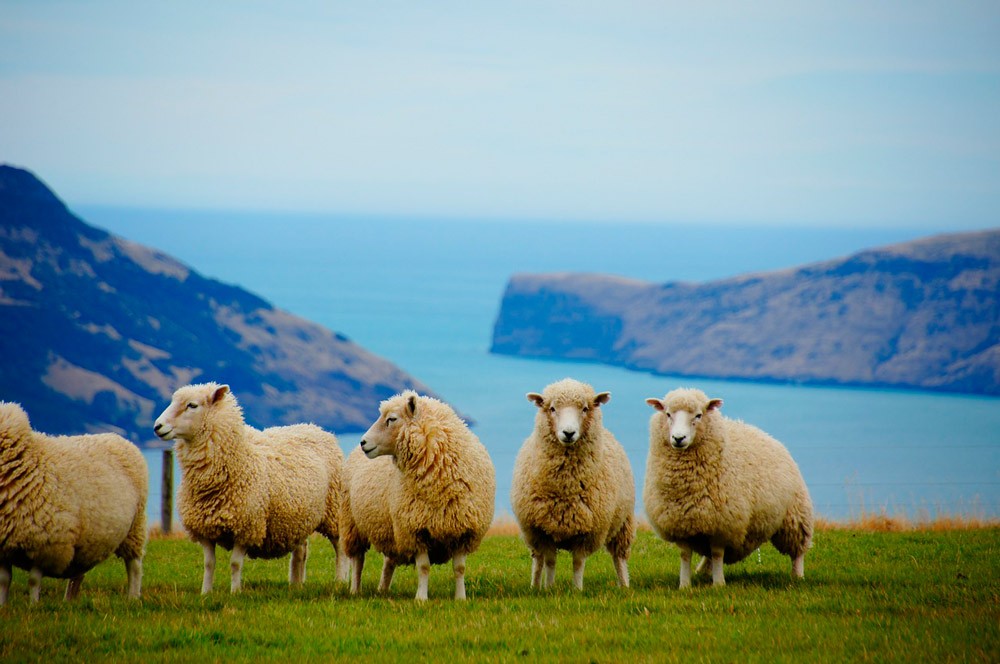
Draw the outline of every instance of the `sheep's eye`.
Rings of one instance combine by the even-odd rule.
[[[193,410],[198,408],[198,404],[193,402],[191,402],[187,404],[187,409],[189,409]]]
[[[551,413],[555,413],[556,412],[556,408],[553,406],[554,407],[550,407],[550,409],[549,409]]]
[[[672,415],[670,412],[666,412],[665,410],[665,414],[668,419],[672,419]]]
[[[396,421],[397,417],[391,416],[386,418],[386,424],[387,426],[391,424]]]
[[[585,406],[584,406],[582,410],[584,414],[585,413],[589,412],[589,407]]]
[[[694,420],[697,421],[701,419],[702,418],[702,414],[697,414],[696,416],[695,414]]]

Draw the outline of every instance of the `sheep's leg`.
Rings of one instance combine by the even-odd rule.
[[[236,593],[241,590],[242,578],[242,572],[244,560],[246,553],[246,547],[235,543],[233,548],[230,560],[231,576],[231,593]]]
[[[384,557],[383,565],[379,584],[377,592],[384,593],[389,591],[396,567],[396,562],[388,557]]]
[[[582,590],[585,565],[586,561],[586,555],[581,551],[573,551],[573,581],[574,585],[578,590]]]
[[[415,560],[416,568],[418,576],[418,584],[415,599],[421,601],[426,601],[428,598],[428,589],[430,569],[430,564],[429,555],[426,550],[422,550],[417,553]]]
[[[215,543],[204,540],[200,542],[202,546],[204,555],[204,573],[201,594],[207,594],[211,592],[213,586],[216,560]]]
[[[365,558],[364,554],[360,555],[349,559],[351,570],[351,594],[355,595],[359,593],[361,588],[361,581]]]
[[[705,574],[709,570],[710,564],[710,557],[702,557],[694,572],[695,576]]]
[[[532,550],[531,555],[532,560],[531,577],[531,588],[539,588],[541,585],[542,577],[542,573],[544,566],[542,554],[536,550]]]
[[[724,586],[725,584],[723,568],[725,547],[719,547],[713,546],[711,550],[711,563],[713,586]]]
[[[466,600],[465,586],[466,553],[457,553],[453,558],[453,569],[455,577],[455,600]]]
[[[289,569],[289,585],[298,585],[304,583],[306,570],[306,563],[308,556],[308,539],[292,551]]]
[[[34,567],[30,570],[28,578],[29,596],[31,602],[35,603],[40,600],[40,596],[43,574],[40,568]]]
[[[691,548],[680,544],[680,556],[681,560],[680,565],[680,579],[679,588],[690,588],[691,584],[691,560],[692,552]]]
[[[125,565],[128,579],[128,596],[132,598],[136,598],[140,597],[141,591],[142,569],[142,558],[134,558],[125,561]]]
[[[794,576],[799,579],[804,578],[804,554],[800,554],[793,559],[792,571]]]
[[[622,557],[614,557],[614,564],[619,586],[627,588],[629,587],[629,579],[628,562],[626,558]]]
[[[12,565],[4,564],[0,566],[0,606],[4,605],[8,602],[10,583],[11,585],[12,573]]]
[[[75,599],[78,597],[84,576],[82,574],[72,578],[68,581],[64,598],[67,602]]]
[[[554,586],[556,557],[556,550],[554,549],[544,551],[545,583],[545,588],[550,588]]]
[[[335,554],[335,580],[339,582],[348,582],[351,575],[351,561],[341,549],[339,539],[333,542]]]

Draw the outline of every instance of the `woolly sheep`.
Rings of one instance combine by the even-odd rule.
[[[793,575],[804,577],[804,556],[811,544],[813,529],[812,503],[799,469],[784,446],[763,431],[741,421],[730,420],[721,414],[722,399],[709,399],[702,390],[676,389],[661,399],[651,398],[646,400],[656,411],[650,421],[650,445],[643,498],[650,523],[659,536],[678,545],[681,551],[680,588],[690,587],[692,550],[705,557],[696,572],[704,571],[710,558],[713,585],[724,585],[723,563],[739,562],[769,539],[779,552],[791,557]]]
[[[178,499],[180,519],[192,539],[202,545],[204,557],[203,595],[211,591],[214,578],[216,544],[231,551],[231,592],[240,591],[244,558],[279,558],[291,552],[289,584],[304,583],[310,533],[319,532],[337,548],[339,536],[338,515],[343,455],[335,436],[310,423],[259,430],[245,424],[241,407],[227,385],[208,383],[182,387],[175,392],[171,403],[157,419],[153,429],[162,440],[173,440],[182,475]],[[342,560],[337,560],[338,577],[343,575]]]
[[[49,436],[32,430],[27,414],[17,403],[0,402],[0,606],[7,602],[13,567],[29,570],[29,594],[32,602],[39,601],[43,576],[69,579],[64,597],[69,601],[78,595],[85,573],[114,553],[124,561],[128,580],[128,597],[138,598],[141,590],[142,561],[146,539],[145,511],[148,488],[148,470],[144,457],[137,447],[117,434],[110,433],[72,436]]]
[[[611,554],[620,587],[629,585],[628,560],[635,533],[634,516],[635,490],[632,472],[626,453],[610,431],[603,426],[601,407],[611,398],[608,392],[596,393],[591,386],[572,379],[566,379],[547,386],[542,394],[530,393],[525,396],[538,407],[534,429],[523,445],[516,459],[511,494],[513,511],[532,556],[532,587],[548,587],[553,584],[557,549],[569,550],[573,557],[573,580],[576,588],[582,589],[585,559],[604,545]]]
[[[369,460],[370,467],[358,466],[358,460],[347,462],[351,469],[344,500],[345,550],[352,552],[353,577],[352,590],[358,592],[364,553],[369,542],[386,557],[380,589],[388,589],[396,564],[415,563],[418,575],[417,600],[427,600],[430,565],[452,561],[455,578],[455,600],[465,600],[465,568],[467,555],[475,551],[492,522],[496,484],[494,467],[485,447],[446,403],[407,390],[381,403],[379,417],[361,439],[361,449]],[[389,464],[378,457],[392,457]],[[387,527],[391,520],[391,538]]]

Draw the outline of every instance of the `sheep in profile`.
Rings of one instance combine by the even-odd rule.
[[[352,588],[357,591],[368,541],[387,558],[380,587],[387,590],[396,564],[415,562],[418,576],[417,600],[427,600],[430,565],[452,561],[455,578],[455,600],[465,600],[465,569],[467,555],[475,551],[492,522],[496,484],[494,468],[486,449],[449,406],[435,399],[408,390],[381,403],[379,417],[361,439],[361,449],[372,462],[360,472],[351,472],[345,494],[345,532],[350,533],[346,548],[354,554]],[[388,464],[377,457],[392,457]],[[387,526],[390,522],[392,537],[390,542]]]
[[[7,602],[13,566],[29,571],[29,593],[32,603],[39,600],[42,580],[45,576],[69,579],[64,597],[69,601],[78,595],[85,573],[114,553],[125,562],[129,597],[139,597],[141,589],[142,561],[146,539],[145,511],[148,488],[148,470],[144,457],[137,447],[120,436],[112,433],[71,436],[49,436],[32,430],[27,414],[17,403],[0,402],[0,606]]]
[[[804,576],[804,555],[812,543],[813,515],[811,499],[799,469],[784,446],[763,431],[746,423],[725,418],[720,411],[722,399],[710,399],[700,390],[678,388],[661,399],[651,398],[645,401],[656,410],[650,421],[650,445],[643,498],[650,524],[663,539],[676,543],[681,551],[680,587],[690,587],[692,550],[704,557],[697,571],[702,573],[710,559],[713,585],[724,585],[723,563],[737,563],[768,540],[791,560],[794,577]]]
[[[305,580],[308,538],[315,531],[325,536],[337,550],[339,536],[338,515],[343,455],[335,436],[312,424],[302,424],[257,430],[245,424],[242,411],[228,385],[211,383],[181,387],[175,392],[171,403],[155,422],[154,431],[162,440],[173,440],[182,475],[177,505],[181,520],[192,539],[202,545],[204,557],[203,595],[213,588],[216,544],[231,551],[231,592],[240,591],[244,558],[279,558],[291,552],[289,584],[299,584]]]
[[[591,386],[572,379],[566,379],[547,386],[542,394],[530,393],[526,397],[538,407],[534,429],[523,445],[516,459],[511,494],[513,509],[532,557],[532,587],[550,587],[554,581],[556,555],[558,548],[572,552],[575,588],[582,589],[585,559],[602,546],[607,548],[613,559],[619,586],[629,586],[628,559],[635,533],[634,518],[635,489],[631,468],[625,451],[610,431],[603,426],[601,406],[611,398],[608,392],[596,393]]]

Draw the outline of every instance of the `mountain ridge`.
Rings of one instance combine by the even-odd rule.
[[[941,235],[866,250],[849,256],[771,272],[752,273],[704,283],[681,282],[653,283],[592,274],[515,274],[508,283],[494,329],[491,353],[595,361],[666,375],[821,384],[876,386],[1000,395],[1000,229]]]
[[[430,390],[419,381],[337,333],[278,309],[250,291],[208,278],[166,254],[85,224],[32,172],[0,164],[0,399],[21,402],[37,428],[56,434],[114,430],[139,443],[152,442],[152,419],[168,403],[173,390],[186,383],[213,380],[229,383],[240,400],[249,423],[262,427],[309,420],[334,431],[362,431],[369,425],[381,400],[404,389]]]

